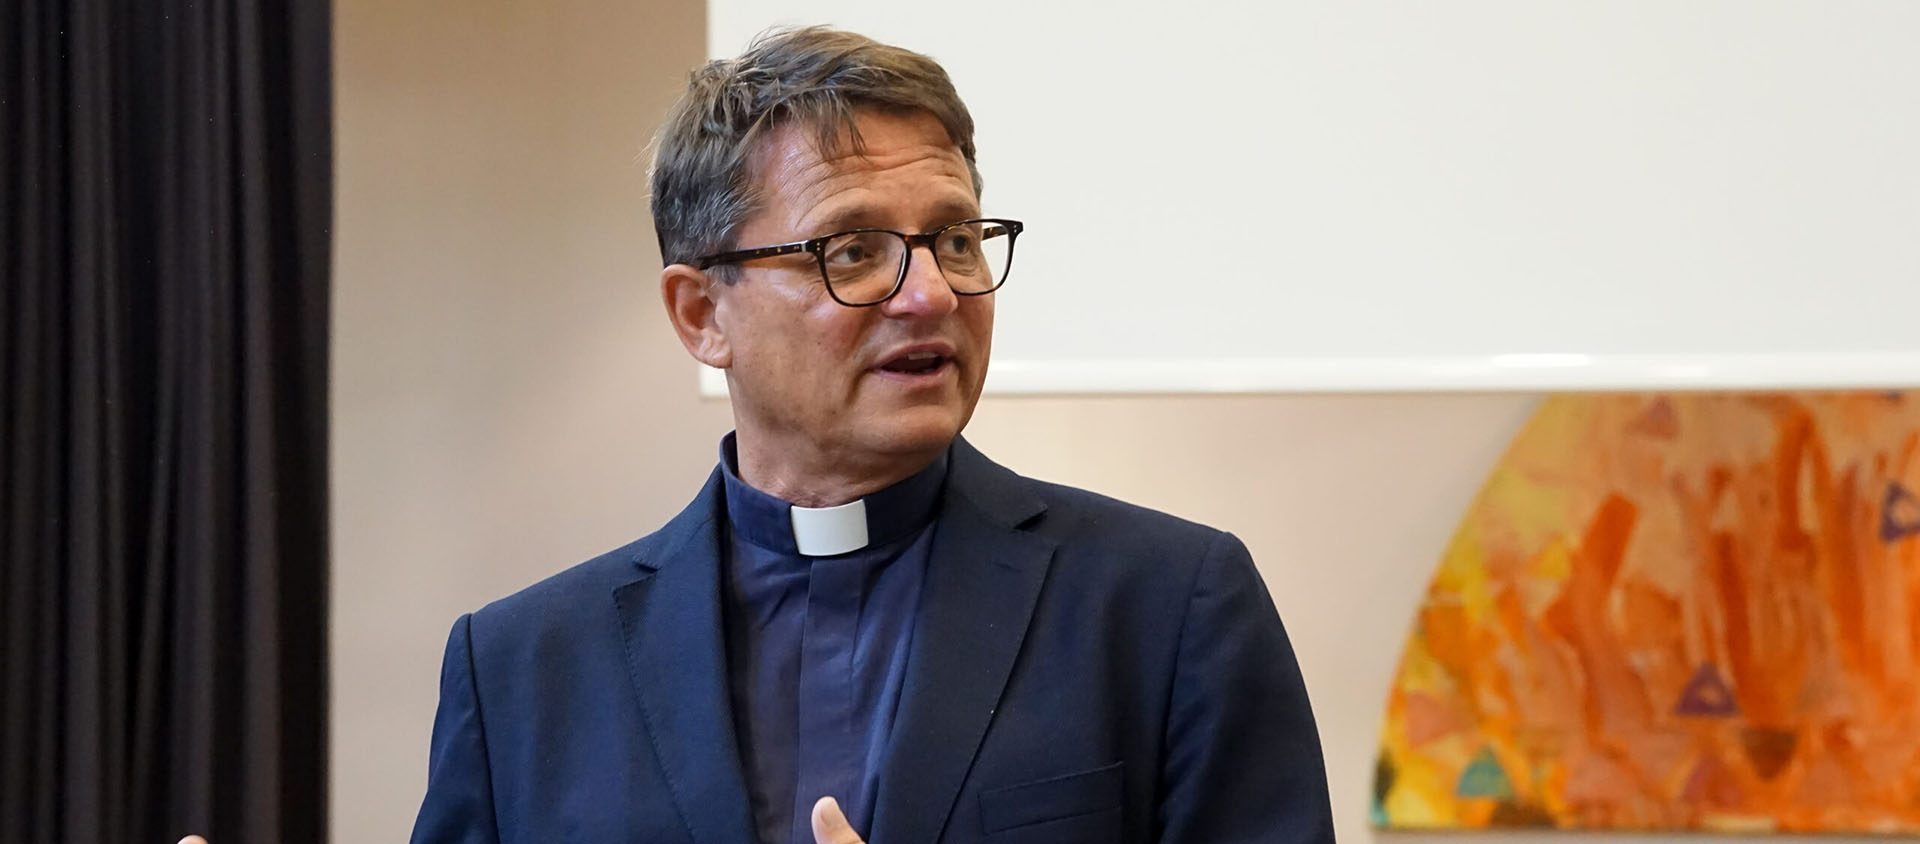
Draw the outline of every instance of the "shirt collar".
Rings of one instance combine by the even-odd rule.
[[[836,508],[798,508],[779,498],[753,488],[738,476],[735,434],[730,433],[721,440],[720,455],[729,525],[737,538],[777,553],[801,556],[827,556],[895,542],[924,528],[936,514],[947,473],[948,457],[945,451],[930,465],[891,486]],[[857,529],[863,510],[866,539],[856,545],[846,529]],[[818,542],[827,542],[826,553],[806,554],[801,549],[803,544],[816,551]],[[802,536],[796,540],[796,523]]]

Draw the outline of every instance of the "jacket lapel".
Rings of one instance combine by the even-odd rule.
[[[720,575],[722,560],[716,515],[724,507],[720,477],[716,471],[695,501],[635,555],[641,578],[616,589],[613,595],[625,643],[629,671],[640,701],[647,731],[679,812],[696,844],[754,844],[751,810],[732,719],[721,618]]]
[[[1003,692],[1025,636],[1055,546],[1018,528],[1045,510],[1020,477],[991,462],[960,439],[954,447],[947,492],[930,554],[922,601],[891,746],[885,761],[870,841],[880,842],[932,842],[939,838]]]

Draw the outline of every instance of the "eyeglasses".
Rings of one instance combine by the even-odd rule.
[[[1003,219],[969,219],[923,234],[909,234],[883,229],[858,229],[786,244],[722,253],[697,259],[696,268],[703,270],[718,265],[803,252],[813,254],[830,296],[839,304],[855,307],[878,305],[894,296],[904,283],[914,247],[927,246],[953,292],[966,297],[992,293],[1004,284],[1010,269],[1014,243],[1024,227],[1021,222]]]

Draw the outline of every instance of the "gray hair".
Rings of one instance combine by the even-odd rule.
[[[737,248],[733,241],[738,228],[760,208],[750,156],[763,136],[777,127],[793,122],[812,131],[823,154],[832,154],[845,134],[857,154],[865,149],[854,120],[856,107],[875,108],[895,113],[926,112],[938,119],[968,165],[977,197],[983,184],[976,163],[973,120],[944,69],[930,57],[852,33],[821,26],[766,31],[738,58],[711,61],[690,75],[687,91],[671,109],[656,139],[651,175],[651,209],[664,264],[691,263],[704,256]],[[731,266],[721,266],[722,281],[732,281]]]

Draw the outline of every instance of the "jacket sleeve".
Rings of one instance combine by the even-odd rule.
[[[439,703],[432,730],[427,791],[410,839],[416,844],[498,844],[498,834],[484,727],[473,670],[469,614],[457,619],[451,631],[443,660]]]
[[[1324,763],[1316,726],[1300,670],[1279,616],[1243,542],[1223,532],[1208,547],[1191,590],[1181,630],[1167,725],[1167,750],[1158,815],[1162,844],[1230,844],[1234,842],[1333,843],[1334,835]]]

